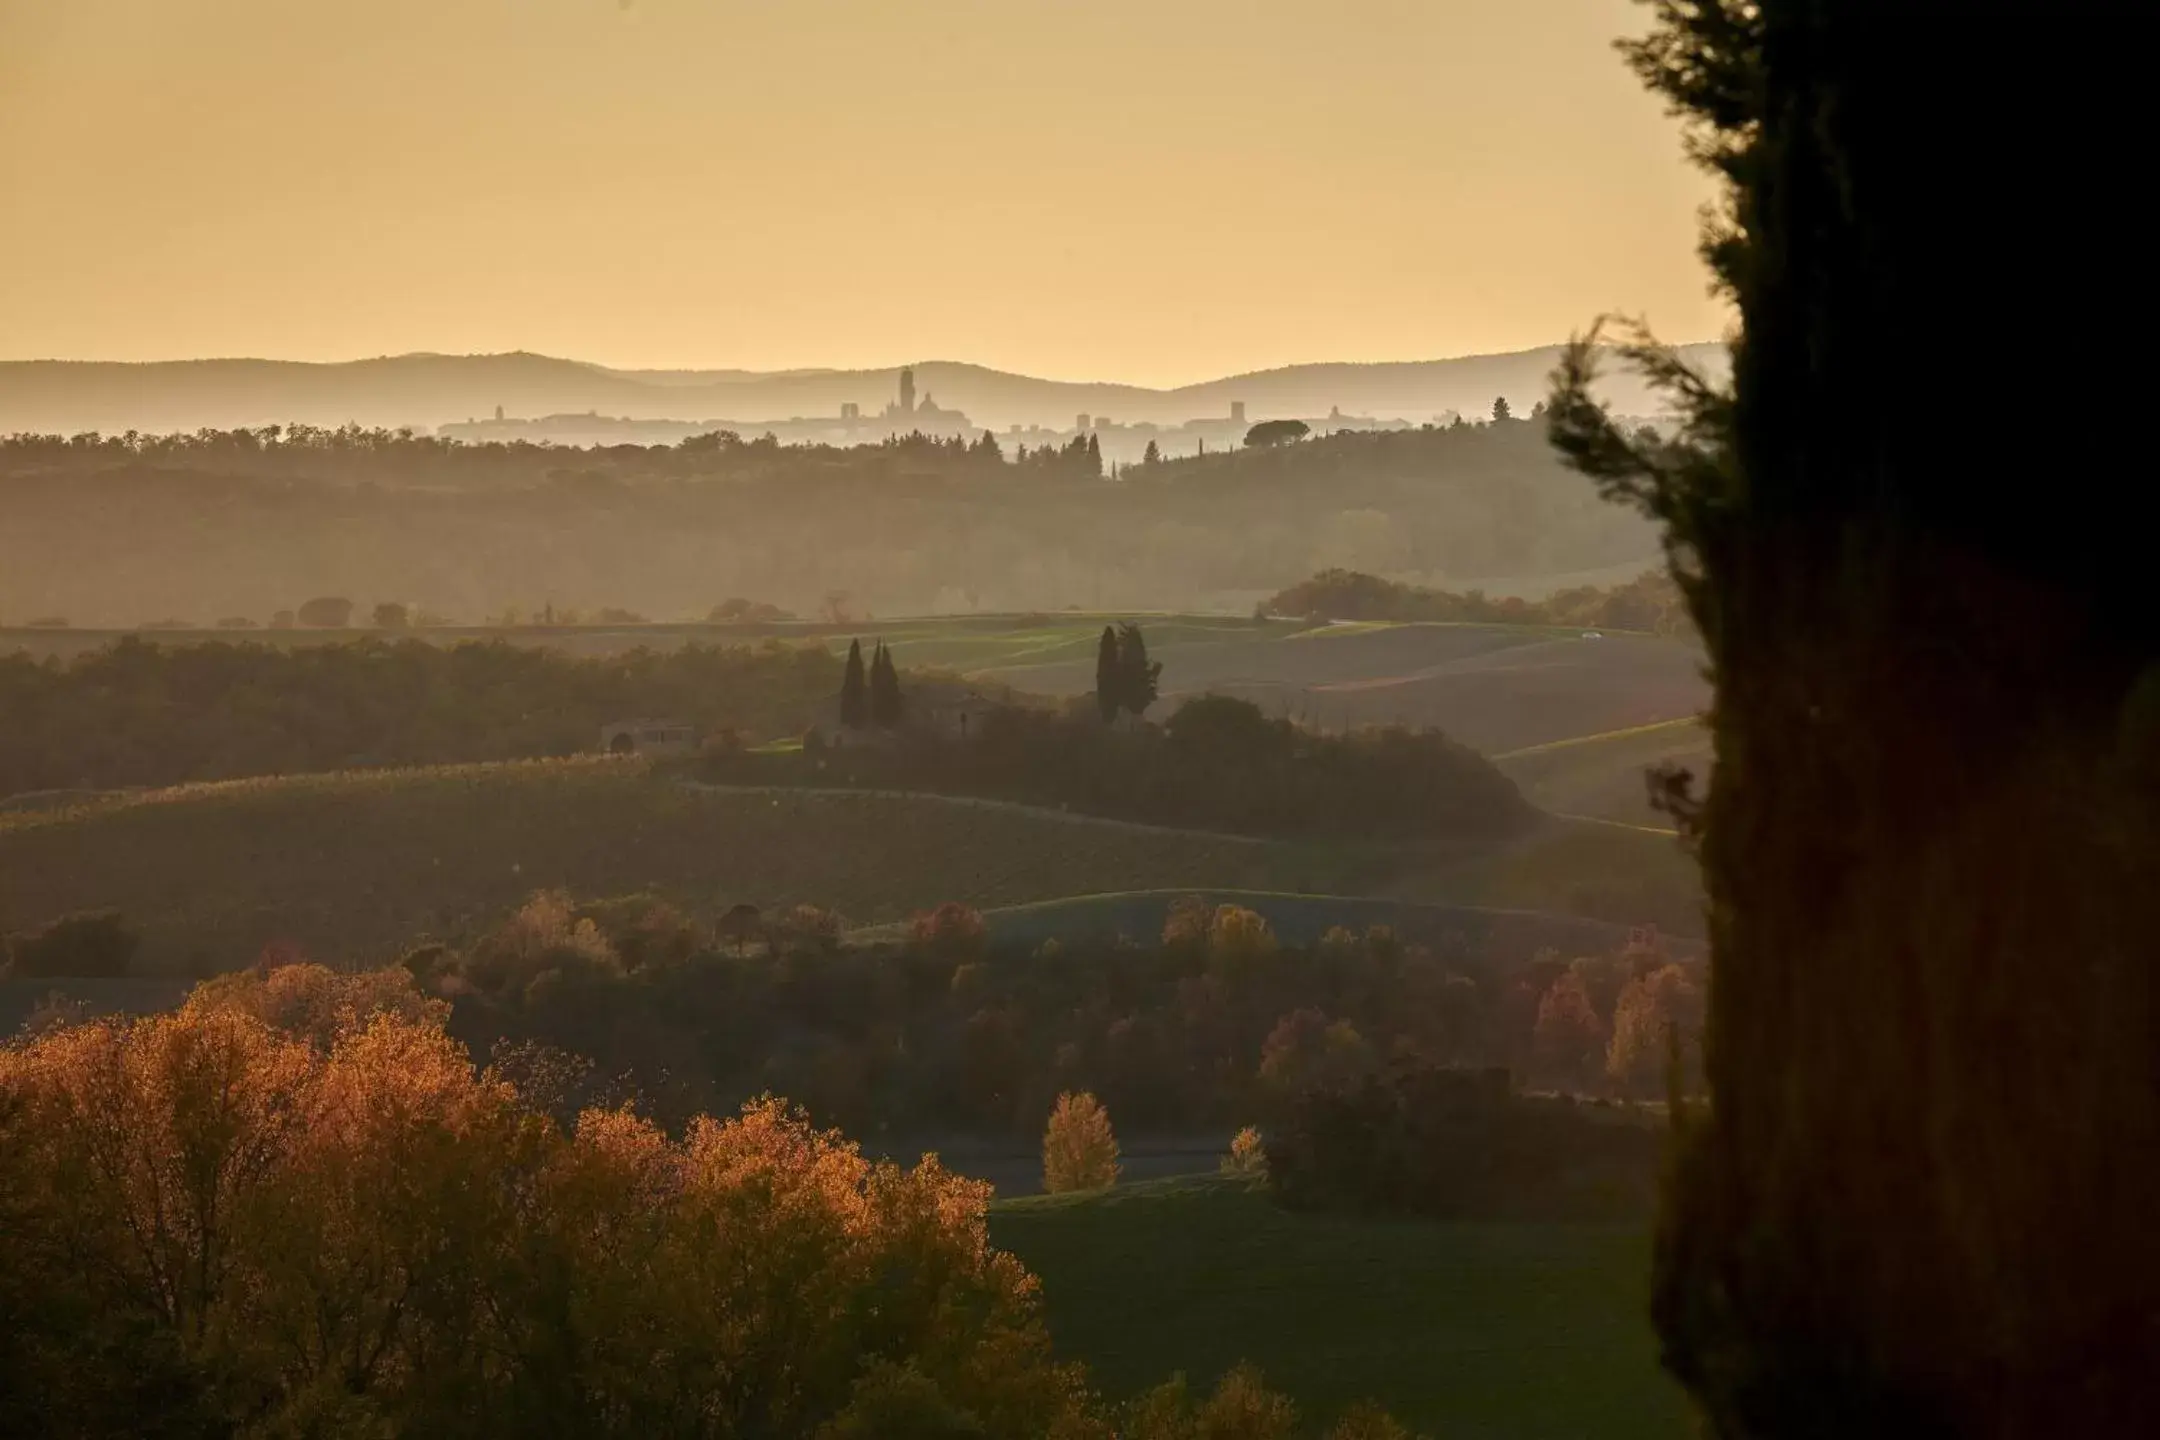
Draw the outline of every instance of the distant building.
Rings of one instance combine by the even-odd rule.
[[[904,416],[915,414],[916,408],[916,387],[915,376],[912,368],[902,368],[899,381],[899,413]]]
[[[860,420],[860,407],[858,403],[852,402],[844,402],[841,407],[841,420],[848,422],[854,422]]]
[[[1076,430],[1083,434],[1090,431],[1093,427],[1092,417],[1086,413],[1080,413],[1076,418]]]
[[[1233,424],[1241,426],[1246,424],[1247,417],[1246,402],[1240,400],[1231,402],[1231,419]]]
[[[659,758],[694,754],[698,746],[694,726],[684,722],[670,720],[640,719],[617,722],[601,727],[601,748],[604,753],[621,756],[638,755]]]

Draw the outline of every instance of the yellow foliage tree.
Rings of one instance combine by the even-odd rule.
[[[1223,1174],[1230,1177],[1249,1179],[1264,1176],[1266,1172],[1266,1155],[1263,1141],[1258,1128],[1246,1125],[1235,1135],[1228,1151],[1221,1159],[1220,1168]]]
[[[1234,963],[1271,954],[1277,949],[1275,937],[1265,917],[1247,908],[1226,904],[1215,909],[1209,924],[1208,945],[1210,956],[1219,961]]]
[[[1628,983],[1616,1002],[1607,1057],[1607,1077],[1629,1093],[1654,1094],[1663,1085],[1671,1040],[1677,1036],[1685,1055],[1701,1029],[1703,1004],[1699,990],[1680,966],[1668,964]]]
[[[1119,1150],[1107,1112],[1091,1093],[1064,1093],[1058,1097],[1048,1122],[1043,1143],[1044,1189],[1053,1194],[1106,1188],[1115,1184],[1120,1172]]]

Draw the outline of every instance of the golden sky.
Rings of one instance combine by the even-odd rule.
[[[0,0],[0,358],[353,357],[411,351],[533,350],[628,366],[862,366],[941,357],[1054,376],[1170,383],[1306,360],[1431,358],[1548,344],[1610,308],[1646,314],[1669,339],[1713,338],[1724,326],[1693,253],[1694,216],[1709,187],[1680,160],[1674,125],[1621,67],[1608,42],[1643,22],[1623,0]]]

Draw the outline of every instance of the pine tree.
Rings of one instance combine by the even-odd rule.
[[[861,729],[869,721],[869,702],[865,678],[864,662],[858,638],[851,642],[846,662],[840,700],[840,721],[843,727],[850,729]]]
[[[1142,461],[1143,466],[1152,467],[1160,463],[1161,457],[1159,446],[1154,439],[1150,439],[1147,444]]]
[[[1127,622],[1121,626],[1118,637],[1119,701],[1121,707],[1139,719],[1158,697],[1158,682],[1162,667],[1160,662],[1150,662],[1144,639],[1137,624]]]
[[[1493,402],[1491,414],[1494,422],[1499,423],[1509,422],[1512,418],[1512,410],[1505,396],[1497,396]]]
[[[1099,437],[1090,432],[1086,440],[1085,459],[1089,470],[1095,478],[1102,478],[1103,466]]]
[[[1122,705],[1123,672],[1120,663],[1120,645],[1115,627],[1106,624],[1100,638],[1096,668],[1095,694],[1098,707],[1105,724],[1113,723]]]

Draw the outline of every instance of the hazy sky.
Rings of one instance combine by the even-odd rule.
[[[1694,214],[1708,187],[1680,161],[1673,125],[1621,67],[1608,42],[1643,19],[1621,0],[0,0],[0,358],[349,357],[410,351],[536,350],[624,365],[778,367],[962,359],[1047,375],[1168,383],[1303,360],[1424,358],[1526,347],[1559,339],[1606,308],[1645,313],[1671,339],[1710,338],[1723,327],[1692,252]]]

